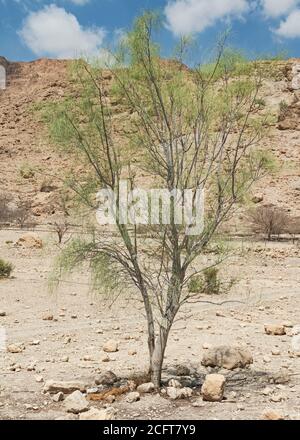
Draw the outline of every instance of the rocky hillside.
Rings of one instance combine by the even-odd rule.
[[[50,222],[61,209],[59,201],[60,195],[61,180],[57,178],[64,170],[67,159],[59,155],[48,143],[42,125],[33,109],[34,104],[51,100],[61,99],[68,92],[68,62],[44,59],[26,63],[12,63],[0,57],[0,62],[7,70],[7,86],[5,90],[0,90],[0,150],[1,170],[0,193],[9,193],[15,202],[22,201],[30,201],[33,216],[37,222]],[[300,60],[277,61],[275,65],[278,73],[275,78],[271,78],[264,83],[262,100],[263,104],[274,116],[274,124],[271,128],[268,138],[263,141],[262,147],[273,153],[279,165],[278,173],[265,179],[252,191],[256,203],[267,204],[271,203],[283,208],[294,217],[300,216]]]

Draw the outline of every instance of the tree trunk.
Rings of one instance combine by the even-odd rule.
[[[163,365],[165,351],[167,343],[169,330],[164,329],[160,329],[160,336],[156,339],[155,344],[154,350],[150,359],[150,371],[151,381],[154,385],[156,389],[160,388],[161,384],[162,369]]]

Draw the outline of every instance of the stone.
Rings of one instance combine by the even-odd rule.
[[[65,394],[69,394],[74,392],[78,390],[84,393],[87,387],[87,386],[81,382],[71,381],[59,381],[49,380],[45,382],[44,389],[43,388],[44,393],[57,394],[55,393],[61,392]]]
[[[265,328],[265,333],[268,335],[284,335],[286,334],[286,330],[284,326],[283,325],[279,325],[267,324],[263,327]]]
[[[137,351],[135,350],[129,350],[128,353],[130,356],[135,356],[137,353]]]
[[[270,411],[266,411],[262,416],[262,419],[265,420],[284,420],[284,416],[272,410],[268,410]]]
[[[100,377],[95,380],[95,384],[98,385],[113,385],[116,381],[117,383],[118,378],[112,371],[108,371],[100,375]]]
[[[183,399],[191,397],[193,393],[191,388],[185,387],[186,388],[182,388],[168,387],[166,391],[167,394],[170,399],[174,400]]]
[[[177,380],[176,379],[172,379],[168,382],[168,386],[170,387],[177,388],[182,388],[182,387],[181,383]]]
[[[220,374],[209,374],[211,375],[207,375],[201,389],[201,393],[204,401],[215,402],[219,402],[223,400],[224,394],[225,384],[226,380],[224,376]]]
[[[292,68],[292,77],[291,86],[292,90],[300,90],[300,64],[294,64]]]
[[[35,377],[35,381],[38,383],[42,383],[44,380],[42,376],[38,375],[36,376]]]
[[[55,402],[57,402],[57,403],[62,401],[64,400],[64,396],[63,392],[60,392],[56,393],[56,394],[52,396],[52,400]]]
[[[150,393],[154,391],[155,389],[155,387],[153,383],[151,382],[147,383],[145,383],[140,385],[137,387],[137,391],[141,393]]]
[[[208,350],[204,354],[201,362],[203,366],[210,367],[217,367],[224,368],[228,370],[232,370],[238,368],[243,368],[253,363],[253,358],[250,352],[246,349],[238,347],[223,346],[219,346]]]
[[[15,344],[11,344],[7,346],[7,352],[15,354],[23,352],[25,348],[23,344],[21,343],[17,343]]]
[[[82,393],[78,390],[76,391],[75,391],[67,397],[66,398],[64,402],[64,406],[67,412],[73,413],[74,414],[78,414],[87,411],[89,407],[89,403],[88,402]]]
[[[257,194],[252,197],[252,202],[256,204],[257,204],[263,201],[264,200],[264,196],[261,194]]]
[[[79,416],[79,420],[97,420],[97,421],[114,420],[115,418],[115,410],[112,408],[100,409],[94,408],[96,407],[91,407],[88,411],[84,412]]]
[[[35,340],[30,343],[31,346],[35,346],[40,345],[40,341],[39,340]]]
[[[114,340],[110,340],[106,342],[103,347],[103,351],[109,353],[117,352],[118,350],[118,342]]]
[[[106,397],[105,400],[107,402],[110,404],[114,403],[116,399],[117,398],[113,395],[110,395]]]
[[[33,234],[26,234],[22,236],[21,236],[16,243],[17,245],[18,246],[29,249],[40,249],[43,247],[43,243],[41,239],[35,235]]]
[[[131,403],[132,403],[136,402],[140,400],[140,393],[138,392],[130,392],[126,397],[126,402]]]
[[[45,314],[44,316],[43,314],[42,320],[47,321],[53,321],[54,317],[52,314]]]
[[[5,317],[6,316],[6,312],[1,310],[0,311],[0,317]]]
[[[270,397],[270,401],[276,403],[278,403],[282,401],[283,400],[284,400],[283,396],[280,394],[274,394],[274,395]]]
[[[279,356],[281,353],[279,349],[275,348],[273,349],[272,350],[272,355],[275,356]]]
[[[271,377],[271,381],[276,384],[286,384],[290,382],[290,378],[289,374],[284,371],[280,370],[280,371],[272,375],[274,376]]]

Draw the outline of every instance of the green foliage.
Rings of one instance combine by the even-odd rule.
[[[280,117],[284,119],[287,114],[289,107],[288,103],[284,100],[282,100],[279,105],[280,111]]]
[[[255,101],[255,103],[258,107],[260,109],[264,108],[265,106],[266,108],[266,101],[262,98],[257,98]]]
[[[201,275],[194,276],[191,280],[189,284],[188,289],[190,293],[198,293],[215,294],[219,294],[220,292],[221,283],[218,277],[219,270],[215,267],[209,267],[203,271],[203,274]]]
[[[210,295],[218,295],[222,293],[228,293],[236,282],[232,277],[228,283],[226,283],[221,281],[219,275],[219,269],[215,265],[204,270],[202,274],[193,276],[190,281],[188,285],[188,289],[189,293],[195,294],[202,293]]]
[[[11,263],[4,261],[6,260],[0,259],[0,279],[9,278],[13,270],[13,266]]]
[[[20,174],[21,177],[25,179],[30,179],[34,177],[35,175],[35,168],[32,166],[28,164],[23,164],[20,168],[19,170]]]
[[[107,253],[100,249],[99,248],[93,236],[90,240],[84,240],[80,238],[73,239],[62,251],[57,259],[49,280],[49,287],[52,292],[59,284],[59,283],[64,277],[69,275],[81,266],[86,264],[90,268],[91,274],[92,288],[98,292],[104,294],[118,293],[121,286],[120,277],[116,269],[116,265],[114,259],[110,257]]]

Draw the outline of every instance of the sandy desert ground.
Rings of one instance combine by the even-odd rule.
[[[219,306],[205,303],[186,305],[171,333],[166,356],[163,380],[165,384],[174,376],[184,385],[193,388],[193,396],[188,399],[172,401],[162,393],[143,394],[138,402],[128,403],[124,394],[111,403],[103,402],[93,403],[93,407],[113,406],[116,419],[260,419],[270,409],[286,419],[300,419],[300,359],[291,352],[292,327],[300,323],[300,249],[298,243],[284,242],[235,242],[236,247],[244,250],[227,261],[224,270],[240,280],[229,295],[205,298],[215,302],[232,301]],[[64,411],[64,402],[54,402],[52,396],[42,392],[46,380],[79,380],[93,387],[100,374],[110,370],[123,379],[145,372],[147,367],[146,331],[141,302],[128,294],[114,302],[109,298],[100,298],[90,292],[87,277],[83,272],[61,284],[59,290],[52,295],[48,292],[47,283],[55,255],[59,252],[53,234],[38,232],[44,243],[43,249],[24,249],[14,245],[23,232],[1,230],[0,235],[1,256],[15,265],[13,279],[0,281],[0,325],[7,337],[6,345],[21,344],[24,349],[18,353],[9,353],[4,346],[0,354],[0,419],[36,419],[79,418]],[[201,365],[202,355],[208,347],[222,344],[246,346],[252,353],[254,361],[249,368],[232,371],[221,369],[226,378],[225,397],[221,403],[204,402],[200,396],[200,388],[206,373],[214,371]],[[268,336],[264,330],[264,324],[285,324],[286,336]],[[103,352],[103,345],[109,338],[119,342],[119,352],[107,354]],[[53,315],[53,320],[45,320],[49,315]],[[178,376],[184,372],[188,376]]]

